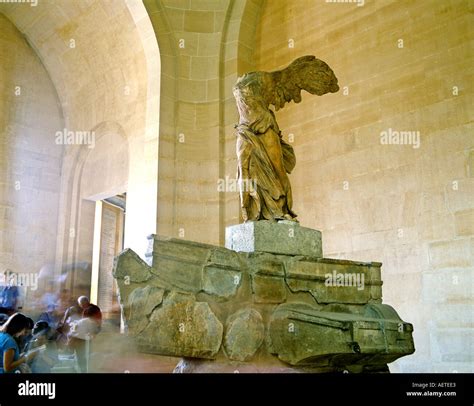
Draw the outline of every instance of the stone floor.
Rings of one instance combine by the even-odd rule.
[[[126,336],[119,333],[101,333],[96,338],[92,345],[90,361],[90,372],[105,373],[171,373],[180,360],[179,358],[140,353],[136,350],[133,341]]]
[[[171,373],[179,362],[180,358],[162,356],[151,354],[139,353],[136,349],[135,345],[132,339],[123,334],[120,334],[118,327],[105,322],[102,330],[92,342],[90,351],[89,364],[89,372],[94,373]],[[74,373],[79,371],[75,356],[61,351],[59,355],[59,361],[53,368],[52,373]]]

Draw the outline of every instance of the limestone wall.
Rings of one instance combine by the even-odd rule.
[[[127,212],[125,244],[141,253],[146,249],[146,235],[156,231],[159,113],[160,73],[160,60],[157,42],[148,16],[142,3],[134,0],[65,2],[46,0],[33,7],[28,4],[3,3],[0,9],[28,39],[50,75],[64,112],[64,129],[74,132],[95,132],[95,145],[66,145],[61,170],[61,198],[58,213],[59,218],[56,262],[57,266],[91,260],[93,217],[88,202],[127,191]],[[54,133],[50,133],[49,148],[54,149]],[[110,165],[112,160],[119,169]]]
[[[238,119],[232,88],[239,74],[254,69],[253,51],[256,26],[262,3],[257,0],[222,0],[218,1],[200,0],[145,0],[144,3],[150,16],[160,48],[162,73],[159,156],[159,173],[157,226],[158,234],[223,245],[225,226],[239,222],[238,195],[233,191],[218,191],[218,179],[235,178],[236,170],[234,125]]]
[[[249,71],[279,69],[299,56],[312,53],[329,64],[339,78],[341,91],[321,97],[305,95],[301,105],[290,105],[276,115],[286,140],[294,145],[298,162],[291,177],[296,211],[303,226],[322,230],[324,256],[383,262],[384,302],[393,305],[403,318],[414,324],[416,353],[392,366],[393,371],[471,371],[474,228],[474,138],[472,134],[472,29],[469,25],[469,0],[370,0],[342,3],[320,0],[95,0],[76,2],[45,0],[37,5],[1,3],[0,34],[1,79],[0,154],[0,244],[2,264],[19,261],[19,267],[37,270],[38,264],[56,259],[56,265],[91,260],[94,200],[127,191],[125,245],[144,255],[147,234],[156,231],[163,235],[223,245],[225,226],[239,223],[238,194],[234,191],[218,192],[217,180],[236,177],[234,124],[238,118],[231,90],[238,76]],[[54,132],[63,128],[74,131],[96,131],[97,150],[82,146],[55,147]],[[380,134],[411,131],[408,146],[385,143]],[[24,82],[21,99],[13,94],[12,79]]]
[[[416,353],[392,365],[392,371],[415,372],[473,371],[473,349],[474,193],[474,143],[472,119],[473,29],[469,21],[469,2],[460,0],[442,1],[432,0],[416,1],[366,0],[363,5],[310,0],[287,1],[274,0],[266,2],[258,31],[256,58],[258,70],[271,70],[283,67],[298,56],[312,54],[328,63],[336,73],[341,89],[338,93],[319,97],[304,94],[301,105],[291,105],[276,114],[286,141],[292,133],[298,163],[291,178],[296,212],[302,225],[322,230],[324,256],[383,262],[384,302],[393,305],[402,317],[413,323]],[[391,130],[419,132],[419,146],[414,135],[410,145],[384,144],[380,133]]]
[[[32,7],[29,3],[4,3],[0,5],[2,38],[1,58],[2,108],[1,126],[3,141],[0,156],[2,171],[6,176],[1,196],[2,255],[0,265],[5,266],[13,259],[21,259],[21,267],[36,273],[47,261],[52,263],[44,272],[52,277],[62,269],[76,269],[67,280],[85,283],[86,294],[92,256],[94,220],[94,201],[127,192],[127,208],[125,244],[143,254],[147,245],[146,236],[156,230],[160,73],[160,60],[157,42],[148,16],[142,2],[134,0],[116,0],[68,2],[45,0]],[[80,142],[56,144],[56,131],[90,134],[87,146]],[[12,97],[16,80],[23,88],[22,97]],[[15,191],[17,178],[21,183],[22,194]],[[18,140],[15,145],[8,146],[12,139]],[[26,305],[33,305],[31,297]]]
[[[56,245],[57,214],[59,203],[61,163],[63,146],[54,144],[54,133],[63,128],[63,118],[55,88],[43,64],[20,32],[4,15],[0,13],[0,155],[0,273],[8,269],[15,272],[37,273],[43,265],[54,262]]]

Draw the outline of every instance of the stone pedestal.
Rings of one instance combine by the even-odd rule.
[[[402,321],[394,309],[382,302],[381,264],[376,262],[361,262],[322,258],[320,231],[307,229],[291,222],[276,223],[258,222],[229,227],[227,234],[227,245],[231,249],[167,237],[151,236],[146,263],[131,250],[125,250],[116,258],[114,274],[119,286],[121,303],[129,335],[133,336],[140,351],[185,358],[176,371],[187,372],[277,371],[285,372],[372,371],[386,371],[388,363],[414,352],[411,324]]]
[[[267,221],[260,221],[256,222],[250,222],[228,227],[226,228],[225,243],[226,248],[239,252],[263,252],[288,255],[300,255],[318,258],[322,258],[322,249],[321,232],[319,231],[300,226],[298,222],[288,221],[273,222]]]

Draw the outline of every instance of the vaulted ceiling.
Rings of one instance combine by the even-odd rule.
[[[146,98],[150,80],[154,80],[153,85],[159,89],[159,53],[154,33],[143,3],[135,0],[92,0],[68,1],[40,0],[36,6],[26,3],[0,3],[0,10],[24,35],[47,69],[58,94],[62,107],[66,125],[70,128],[89,129],[101,122],[123,117],[124,121],[135,114],[143,114],[143,106],[136,100]],[[150,75],[153,68],[155,73]],[[140,107],[142,111],[136,111]]]

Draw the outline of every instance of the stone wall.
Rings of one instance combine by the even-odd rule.
[[[11,114],[4,114],[1,129],[13,129],[10,135],[6,132],[1,136],[18,138],[18,145],[1,149],[0,160],[8,180],[2,193],[2,244],[5,248],[0,264],[5,267],[12,258],[21,258],[21,267],[36,273],[47,261],[53,264],[43,269],[42,275],[48,275],[58,282],[53,273],[68,269],[71,275],[67,280],[83,287],[86,293],[92,258],[94,219],[94,201],[127,192],[127,210],[125,244],[143,254],[146,247],[146,235],[156,231],[160,73],[160,59],[157,41],[143,3],[133,0],[93,0],[80,2],[43,1],[34,7],[27,3],[4,3],[0,5],[2,38],[2,86],[6,89],[0,101]],[[56,145],[56,131],[93,133],[93,142],[86,145],[64,143]],[[15,85],[11,78],[22,81],[23,96],[14,98]],[[22,196],[13,188],[18,177],[21,184]],[[35,306],[31,299],[25,304]]]
[[[0,101],[0,272],[10,269],[15,272],[38,273],[43,265],[54,262],[56,245],[57,214],[59,202],[61,163],[63,146],[54,144],[54,133],[63,128],[63,118],[55,88],[43,64],[20,32],[4,15],[0,13],[0,87],[2,89]]]
[[[291,104],[276,115],[286,140],[293,140],[298,164],[291,178],[296,212],[302,225],[322,230],[324,257],[383,262],[384,301],[397,309],[402,317],[413,322],[416,353],[392,365],[392,371],[415,372],[432,372],[473,371],[473,344],[474,198],[474,143],[472,119],[472,47],[473,31],[469,13],[472,8],[468,1],[379,1],[365,0],[364,5],[308,0],[291,1],[274,0],[266,2],[258,29],[256,58],[258,70],[271,70],[283,67],[300,55],[312,54],[328,63],[338,77],[341,91],[321,98],[305,94],[300,105]],[[391,130],[419,132],[419,146],[414,133],[409,145],[384,144],[380,133]]]
[[[225,226],[239,221],[238,196],[235,192],[218,192],[218,179],[235,178],[236,169],[234,125],[238,119],[232,88],[239,75],[254,68],[253,51],[256,26],[262,3],[257,0],[223,0],[219,1],[197,0],[145,0],[144,3],[150,16],[159,43],[162,67],[161,108],[159,158],[159,189],[157,227],[159,234],[209,243],[224,243]]]
[[[391,367],[400,371],[472,371],[472,285],[474,230],[474,146],[470,116],[472,93],[467,81],[472,75],[472,29],[468,24],[470,2],[466,0],[418,1],[366,0],[358,4],[315,0],[219,0],[102,0],[69,3],[45,0],[35,8],[25,4],[1,4],[0,30],[2,85],[8,87],[12,76],[23,79],[35,92],[0,97],[2,108],[0,164],[3,179],[0,211],[2,263],[18,258],[27,269],[55,258],[50,248],[56,243],[56,265],[90,260],[94,200],[127,191],[127,212],[125,245],[144,255],[147,234],[157,230],[158,234],[223,245],[225,227],[239,222],[238,193],[217,191],[217,180],[236,175],[234,124],[238,118],[231,90],[238,76],[253,69],[268,70],[280,68],[303,54],[313,54],[330,64],[339,78],[341,91],[320,97],[306,95],[301,105],[290,105],[276,115],[285,137],[295,148],[298,163],[291,177],[296,211],[303,226],[321,229],[325,257],[383,262],[384,301],[396,307],[402,318],[412,321],[417,352]],[[97,138],[109,139],[110,154],[124,161],[119,174],[99,158],[107,148],[98,148],[95,155],[87,147],[65,146],[64,153],[55,149],[54,132],[64,127],[74,131],[96,131]],[[383,144],[381,132],[414,131],[409,145]],[[20,191],[32,192],[22,201]],[[19,174],[20,192],[14,189]],[[24,33],[32,49],[20,35]],[[10,139],[21,141],[14,147]]]
[[[158,46],[149,18],[142,3],[134,0],[94,0],[81,2],[43,1],[33,8],[29,4],[7,3],[0,5],[1,12],[24,34],[43,63],[56,89],[64,117],[62,128],[75,132],[95,132],[95,145],[66,145],[61,166],[60,204],[55,210],[58,218],[56,265],[60,266],[85,261],[91,262],[93,217],[89,206],[92,201],[127,191],[127,218],[125,244],[141,253],[146,249],[146,235],[156,231],[159,115],[160,61]],[[104,159],[104,150],[110,160],[120,158],[118,171]],[[42,147],[54,150],[54,131]]]

